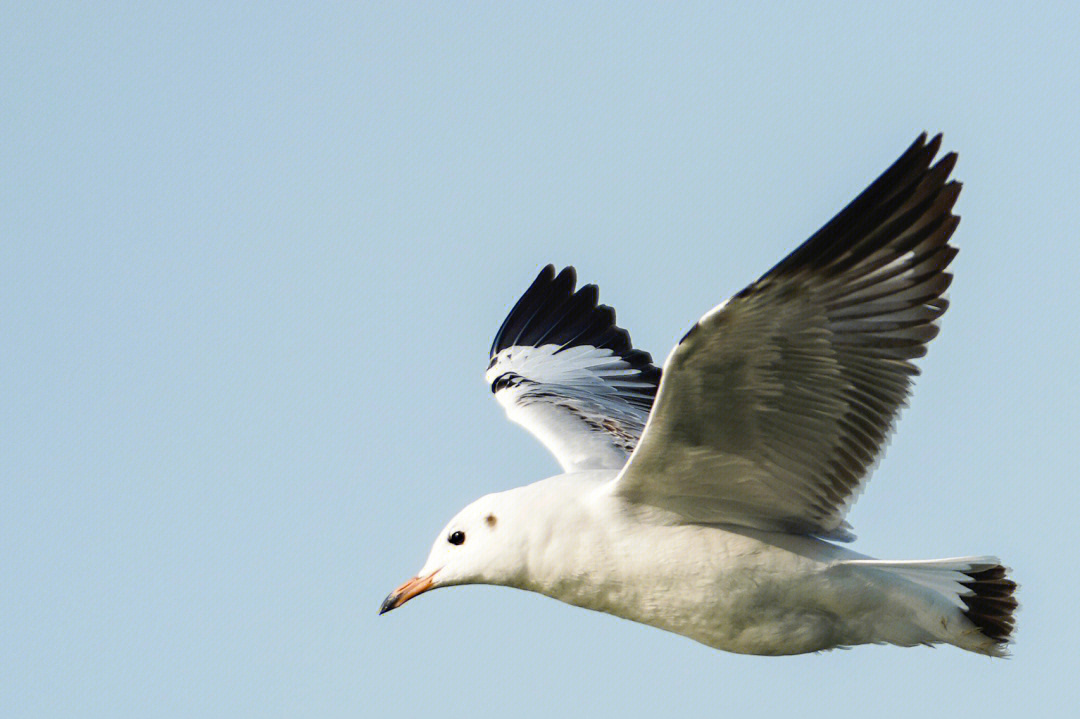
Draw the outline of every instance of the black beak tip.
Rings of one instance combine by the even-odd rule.
[[[396,607],[397,595],[391,592],[381,604],[378,614],[381,615],[390,611]]]

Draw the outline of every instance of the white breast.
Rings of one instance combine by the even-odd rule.
[[[837,625],[837,600],[853,589],[865,595],[865,582],[857,578],[850,587],[839,586],[844,580],[828,570],[834,561],[862,556],[843,548],[813,538],[687,524],[665,511],[626,504],[606,488],[591,484],[575,499],[565,504],[545,548],[532,556],[528,589],[576,605],[665,629],[727,651],[758,654],[797,653],[862,641],[858,636],[842,637],[847,628]]]

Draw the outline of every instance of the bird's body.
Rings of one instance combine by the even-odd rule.
[[[526,507],[531,520],[519,524],[513,514],[498,521],[527,527],[530,534],[522,543],[529,548],[520,574],[510,585],[575,605],[664,629],[724,651],[764,655],[796,654],[870,643],[888,643],[907,646],[943,642],[986,653],[995,653],[994,644],[969,625],[956,598],[919,582],[889,566],[919,569],[919,563],[879,563],[841,546],[813,537],[737,527],[688,523],[673,512],[624,501],[613,489],[617,472],[600,470],[560,475],[503,493],[503,503]],[[932,580],[942,569],[923,566]],[[971,558],[957,561],[968,567]]]
[[[770,271],[701,318],[672,350],[661,371],[615,322],[614,309],[597,303],[596,286],[577,288],[574,268],[545,267],[497,331],[485,379],[510,419],[524,426],[552,451],[566,474],[485,497],[468,506],[450,522],[419,574],[386,597],[384,612],[433,587],[480,583],[512,586],[677,633],[719,649],[749,654],[796,654],[867,643],[948,644],[991,656],[1004,656],[1014,628],[1015,584],[995,557],[967,557],[922,561],[879,561],[832,543],[855,538],[844,516],[864,486],[919,372],[913,360],[923,356],[949,304],[944,297],[956,248],[948,243],[960,219],[951,212],[961,185],[948,179],[957,156],[935,157],[942,139],[922,136],[857,198]]]

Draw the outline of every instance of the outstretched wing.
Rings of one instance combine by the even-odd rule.
[[[951,213],[961,185],[947,180],[957,157],[950,153],[933,165],[941,135],[927,143],[925,133],[874,183],[812,237],[752,285],[702,317],[667,358],[655,406],[642,439],[617,481],[616,490],[631,500],[669,508],[693,521],[727,523],[850,540],[844,517],[877,458],[918,372],[911,360],[923,355],[948,304],[943,295],[952,278],[945,270],[957,252],[948,242],[960,219]]]
[[[633,349],[627,332],[615,325],[615,312],[611,307],[597,304],[598,287],[588,284],[575,292],[576,276],[574,268],[568,266],[556,275],[552,264],[544,268],[501,325],[492,345],[486,379],[509,418],[525,427],[553,453],[566,472],[622,468],[641,435],[659,384],[660,372],[646,352]]]

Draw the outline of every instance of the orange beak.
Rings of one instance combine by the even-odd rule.
[[[380,615],[397,608],[412,598],[427,591],[433,587],[433,579],[438,570],[424,577],[417,576],[405,582],[389,594],[382,604],[379,611]]]

